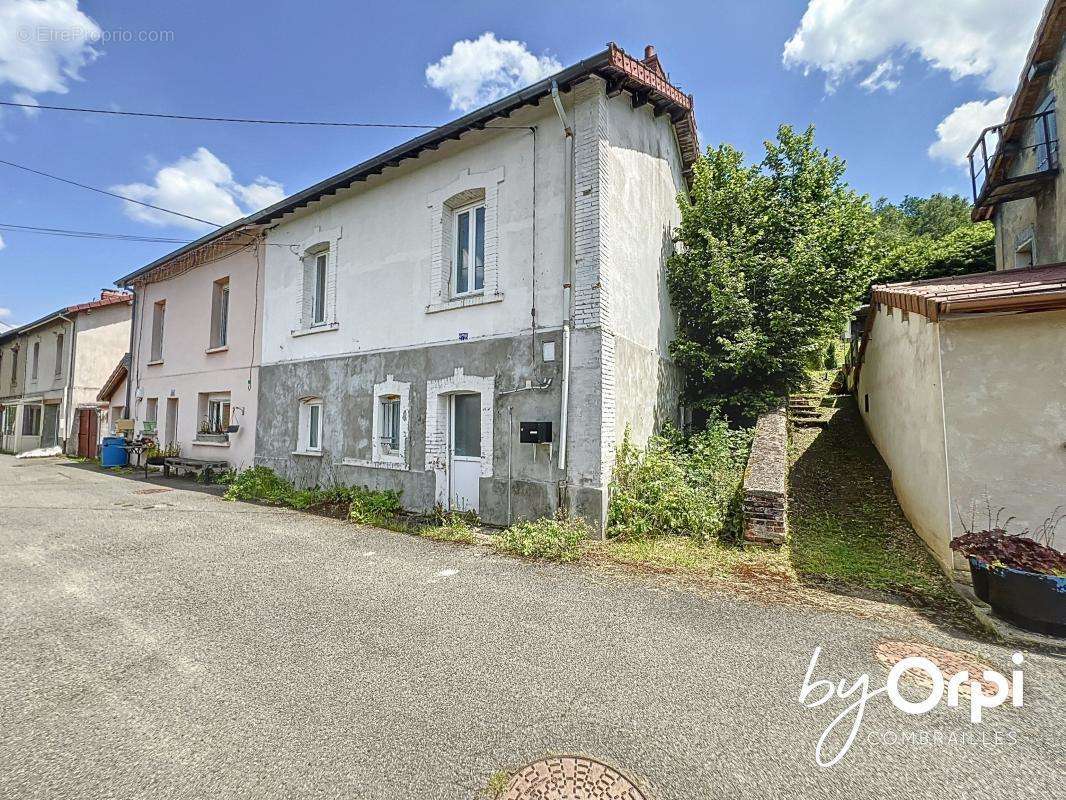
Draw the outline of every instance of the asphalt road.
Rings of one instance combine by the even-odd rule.
[[[225,501],[189,488],[140,495],[146,484],[57,460],[22,462],[0,455],[0,798],[474,798],[493,773],[554,753],[587,753],[641,777],[660,800],[696,798],[1020,798],[1057,796],[1066,775],[1066,665],[1049,655],[1026,656],[1024,706],[992,709],[974,726],[965,710],[940,707],[926,716],[906,716],[881,696],[871,699],[854,743],[840,764],[825,769],[814,764],[814,745],[846,701],[805,709],[796,699],[814,648],[823,647],[818,676],[852,680],[866,672],[877,687],[888,674],[872,653],[883,640],[917,641],[971,653],[1008,672],[1012,650],[963,638],[904,613],[880,619],[727,595],[702,595],[659,579],[606,574],[591,568],[531,563],[281,510]]]

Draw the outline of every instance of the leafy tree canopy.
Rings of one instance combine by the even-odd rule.
[[[878,225],[868,199],[853,192],[844,181],[845,162],[816,147],[813,127],[801,133],[782,125],[774,142],[765,142],[765,155],[758,165],[745,164],[743,153],[724,143],[695,163],[691,198],[681,197],[682,222],[678,234],[679,247],[668,263],[667,279],[678,320],[678,333],[670,349],[675,360],[687,373],[687,399],[701,410],[723,413],[733,421],[748,422],[786,393],[804,385],[806,365],[833,335],[841,331],[873,276],[872,248]]]
[[[908,195],[897,205],[888,202],[886,198],[879,199],[875,206],[875,212],[881,225],[882,234],[888,239],[901,239],[927,235],[936,238],[944,236],[963,226],[969,226],[972,207],[969,201],[957,194],[951,195],[936,193],[927,198],[922,198]]]

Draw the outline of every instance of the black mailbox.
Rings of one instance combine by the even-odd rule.
[[[541,422],[520,422],[520,443],[526,443],[539,444],[552,442],[552,423],[549,421]]]

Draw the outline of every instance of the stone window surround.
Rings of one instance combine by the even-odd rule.
[[[450,432],[450,397],[455,394],[470,393],[480,393],[481,400],[481,478],[488,478],[493,476],[493,427],[495,392],[495,376],[466,375],[463,367],[456,367],[451,377],[427,381],[426,388],[427,407],[426,420],[425,469],[435,472],[435,500],[444,506],[448,506],[449,479],[448,472],[450,460],[448,456]]]
[[[373,429],[372,460],[376,463],[390,462],[394,464],[398,463],[406,465],[409,433],[409,413],[410,383],[397,381],[390,373],[383,382],[374,385],[373,398]],[[398,396],[400,403],[399,451],[394,453],[384,453],[381,445],[382,429],[381,398],[387,396]]]
[[[498,198],[499,186],[505,180],[505,169],[501,166],[491,170],[474,173],[468,168],[460,172],[455,179],[427,196],[427,207],[430,213],[432,240],[430,266],[430,298],[425,310],[429,313],[501,301],[504,297],[499,288],[498,257]],[[452,295],[453,258],[452,241],[455,222],[454,210],[483,200],[485,208],[485,279],[483,289],[459,295]]]
[[[296,247],[300,265],[299,286],[296,294],[298,301],[295,327],[289,331],[291,336],[298,336],[335,330],[339,328],[336,297],[337,293],[339,253],[339,242],[343,237],[343,228],[339,226],[326,229],[316,226],[315,231]],[[323,250],[328,252],[326,272],[325,311],[324,323],[312,324],[312,297],[307,291],[315,265],[316,258]]]
[[[320,457],[323,453],[324,411],[323,399],[318,396],[303,396],[299,401],[297,443],[292,455],[303,455]],[[307,446],[310,430],[310,410],[311,406],[319,406],[318,433],[318,448],[312,450]]]

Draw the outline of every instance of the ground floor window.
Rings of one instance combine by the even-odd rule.
[[[33,405],[28,405],[23,407],[23,417],[22,436],[40,436],[42,410],[41,406]]]
[[[300,402],[299,415],[298,452],[320,453],[322,449],[322,423],[323,405],[320,398],[306,398]]]
[[[2,434],[8,436],[14,435],[15,431],[15,423],[16,407],[12,406],[8,406],[4,410],[2,422]]]
[[[229,399],[218,398],[208,400],[208,414],[209,432],[215,434],[225,433],[230,424],[230,416],[231,404]]]
[[[390,462],[393,466],[405,464],[406,445],[408,434],[408,408],[410,396],[410,383],[398,381],[390,374],[385,381],[374,385],[373,428],[373,436],[372,461],[377,462]]]

